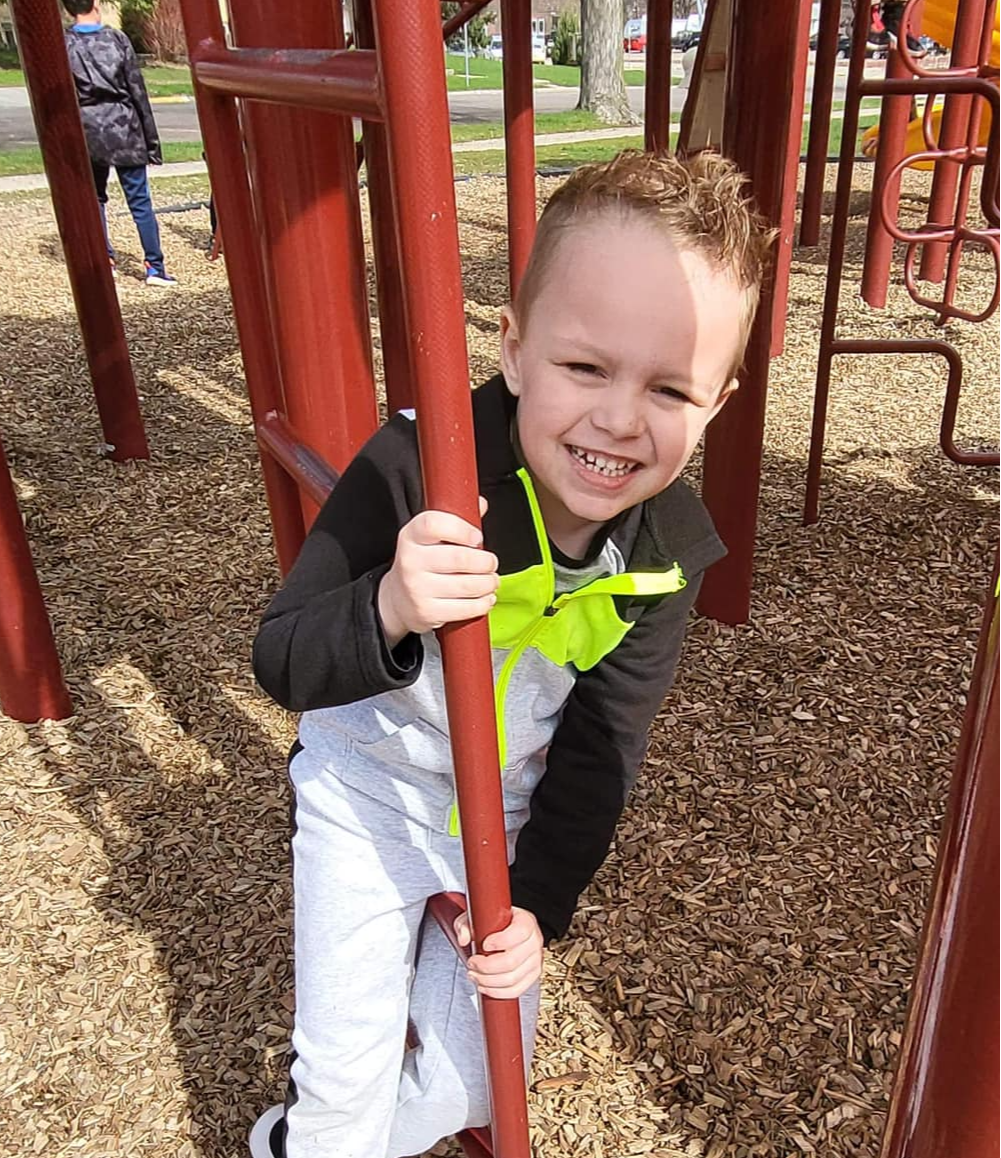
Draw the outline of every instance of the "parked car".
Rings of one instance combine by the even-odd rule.
[[[685,52],[692,47],[696,46],[700,43],[701,34],[701,30],[687,30],[672,37],[672,48]]]
[[[548,53],[545,35],[537,33],[532,35],[531,50],[531,59],[533,63],[546,63]],[[489,45],[484,51],[484,58],[491,60],[503,60],[503,39],[501,35],[496,35],[491,38]]]
[[[850,58],[852,42],[850,37],[845,35],[839,36],[837,51],[836,55],[845,59]],[[818,35],[815,34],[810,37],[809,44],[810,51],[816,51],[818,44]]]
[[[624,26],[623,46],[625,52],[645,52],[647,44],[647,21],[645,16],[628,20]]]

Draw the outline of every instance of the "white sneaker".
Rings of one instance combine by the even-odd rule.
[[[158,269],[146,262],[146,268],[145,285],[165,287],[176,287],[178,283],[175,278],[167,274],[164,269]]]
[[[279,1136],[277,1129],[284,1117],[284,1105],[275,1105],[261,1115],[253,1126],[249,1138],[249,1146],[251,1158],[281,1158],[281,1152],[277,1147]]]

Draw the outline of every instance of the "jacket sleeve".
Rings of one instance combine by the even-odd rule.
[[[418,677],[424,653],[418,635],[407,636],[390,652],[378,616],[376,599],[379,583],[394,559],[398,531],[423,505],[414,423],[398,415],[370,439],[339,479],[312,526],[296,562],[264,614],[253,648],[254,671],[260,685],[282,706],[296,712],[349,703],[410,684]]]
[[[140,121],[148,152],[148,163],[157,165],[162,164],[162,154],[158,131],[137,57],[128,39],[122,33],[124,58],[123,67],[125,85],[130,99],[138,114]]]
[[[648,730],[673,680],[688,617],[701,583],[701,574],[692,577],[682,592],[664,598],[644,612],[616,650],[589,671],[580,673],[548,750],[546,770],[533,794],[529,819],[520,832],[510,873],[513,903],[534,913],[547,942],[567,933],[579,897],[607,856],[619,817],[646,751]]]

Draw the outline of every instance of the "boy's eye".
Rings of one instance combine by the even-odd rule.
[[[659,396],[669,398],[680,401],[689,401],[688,396],[682,391],[674,387],[663,385],[654,387],[654,392]]]
[[[571,372],[587,375],[592,375],[600,372],[597,366],[593,364],[580,362],[569,362],[565,364]]]

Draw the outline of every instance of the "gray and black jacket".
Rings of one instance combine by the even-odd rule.
[[[566,933],[579,896],[607,855],[618,818],[645,752],[648,729],[673,679],[687,620],[705,569],[725,553],[702,503],[681,481],[615,520],[592,547],[586,566],[602,551],[623,561],[623,567],[561,595],[558,579],[568,568],[547,540],[530,479],[518,459],[511,435],[517,404],[500,375],[473,393],[479,485],[490,506],[484,520],[485,546],[498,555],[501,584],[490,624],[507,829],[518,832],[511,872],[512,902],[535,913],[547,941]],[[254,670],[263,688],[284,707],[302,713],[297,758],[325,763],[341,780],[437,829],[455,831],[454,782],[438,643],[433,633],[406,637],[390,652],[377,615],[377,586],[393,561],[399,529],[424,507],[415,423],[400,413],[373,436],[345,471],[319,514],[285,583],[266,610],[254,646]]]
[[[112,166],[134,167],[162,163],[162,156],[158,133],[137,59],[128,37],[118,29],[95,25],[77,25],[67,30],[64,36],[78,98],[91,162]]]

